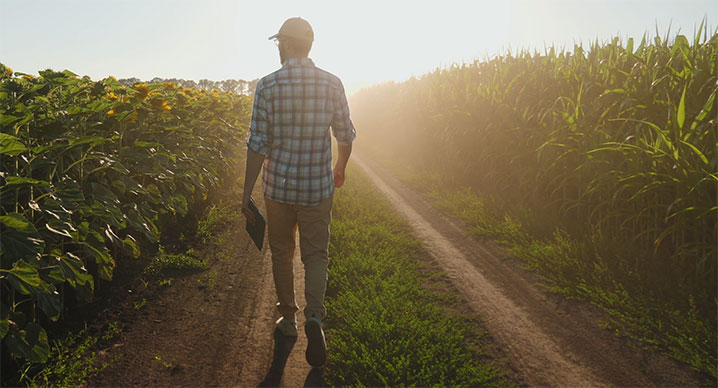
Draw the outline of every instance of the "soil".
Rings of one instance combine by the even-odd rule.
[[[210,262],[210,268],[204,272],[176,278],[171,286],[147,286],[137,281],[118,294],[100,318],[106,322],[119,322],[121,331],[117,339],[98,354],[98,363],[121,356],[87,386],[190,387],[322,386],[322,369],[310,369],[304,358],[305,342],[302,314],[297,314],[299,335],[295,341],[274,334],[274,322],[279,316],[274,307],[275,298],[268,247],[258,252],[244,230],[244,218],[236,216],[236,221],[219,236],[219,244],[203,248],[202,253]],[[423,200],[421,196],[399,182],[383,169],[367,160],[357,157],[352,160],[359,164],[411,225],[431,256],[448,275],[453,285],[447,292],[459,291],[469,310],[479,316],[509,368],[509,380],[521,386],[581,387],[594,386],[700,386],[703,378],[685,366],[616,336],[599,325],[608,319],[606,314],[590,305],[551,294],[540,287],[536,276],[522,269],[520,264],[503,255],[494,244],[468,235],[466,226],[448,219]],[[303,270],[299,258],[295,257],[295,279],[298,304],[303,306]]]

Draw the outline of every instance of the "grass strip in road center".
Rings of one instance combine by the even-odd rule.
[[[325,373],[325,382],[331,386],[502,386],[507,383],[501,370],[487,351],[486,333],[477,328],[477,320],[459,312],[459,299],[443,274],[436,270],[406,224],[358,169],[350,169],[346,185],[336,192],[331,232],[329,280],[327,294],[328,318],[326,322],[329,345],[329,364]]]

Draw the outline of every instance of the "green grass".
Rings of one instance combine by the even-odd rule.
[[[216,280],[218,275],[215,270],[211,270],[201,275],[197,282],[202,288],[211,291],[215,288],[216,284]]]
[[[20,380],[26,387],[72,387],[85,385],[88,380],[97,375],[115,361],[119,356],[99,365],[96,361],[97,355],[95,351],[96,345],[100,339],[100,336],[89,336],[85,329],[77,333],[71,333],[60,339],[53,341],[50,351],[49,361],[43,365],[27,363]],[[109,324],[101,336],[102,341],[109,341],[115,338],[120,332],[115,322]]]
[[[153,276],[164,275],[169,275],[181,273],[187,273],[203,271],[209,267],[207,262],[197,258],[193,255],[197,254],[191,249],[185,253],[175,254],[168,254],[161,251],[159,255],[155,256],[149,264],[145,267],[144,272],[147,275]]]
[[[212,236],[217,235],[216,231],[221,228],[225,228],[229,226],[239,210],[232,208],[232,203],[230,202],[220,200],[218,203],[211,205],[198,223],[197,227],[196,236],[203,242],[208,242]]]
[[[330,347],[328,368],[325,373],[325,382],[331,386],[488,386],[505,385],[504,374],[487,353],[484,333],[477,326],[475,318],[460,314],[456,308],[459,301],[440,274],[427,261],[421,260],[426,256],[406,225],[358,170],[350,168],[347,184],[335,194],[334,218],[331,226],[330,263],[327,305],[328,309],[327,332]]]

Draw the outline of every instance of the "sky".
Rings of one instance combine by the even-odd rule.
[[[375,83],[405,80],[452,64],[489,58],[522,49],[542,51],[551,46],[572,50],[576,42],[588,45],[594,41],[607,41],[614,37],[639,39],[646,34],[651,38],[658,30],[663,38],[670,27],[671,38],[678,31],[691,37],[705,16],[711,33],[718,24],[718,0],[441,0],[363,0],[359,1],[325,0],[308,1],[292,0],[261,1],[225,0],[0,0],[0,62],[19,72],[34,74],[43,69],[67,70],[99,80],[106,77],[151,79],[155,77],[214,80],[258,78],[280,68],[278,49],[267,38],[276,33],[286,18],[299,16],[309,21],[315,31],[315,41],[310,56],[318,66],[339,76],[343,81],[348,94]]]

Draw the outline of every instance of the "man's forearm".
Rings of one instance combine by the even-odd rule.
[[[350,156],[352,151],[352,143],[346,145],[338,144],[338,156],[336,164],[334,169],[338,168],[344,171],[348,162]]]
[[[262,167],[263,162],[265,158],[265,155],[259,153],[249,148],[247,150],[247,155],[244,186],[243,198],[247,198],[250,196]]]
[[[347,145],[338,144],[338,156],[337,161],[333,170],[333,174],[334,184],[337,189],[343,186],[345,179],[345,172],[346,166],[352,151],[352,147],[351,143]]]

